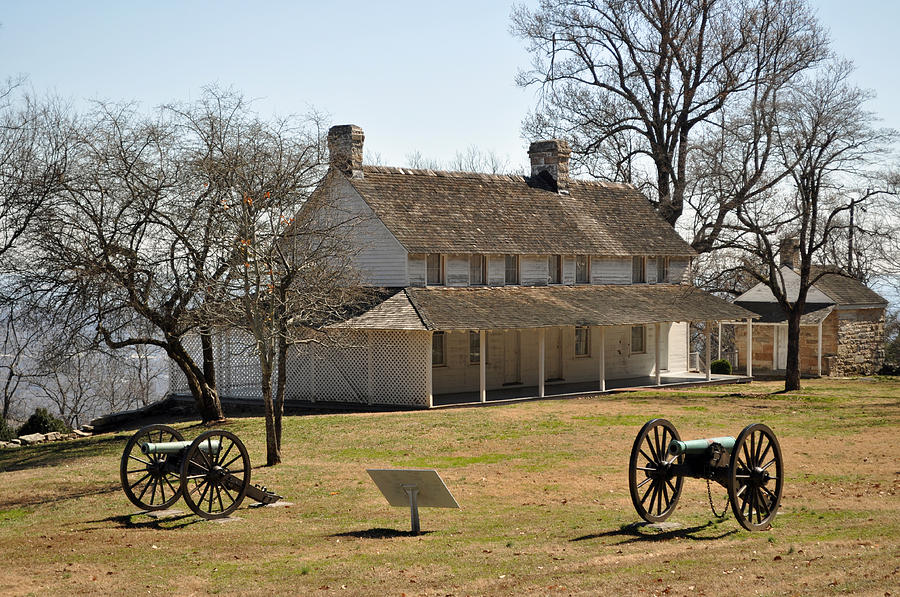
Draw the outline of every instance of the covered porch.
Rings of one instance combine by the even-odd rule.
[[[544,390],[545,398],[611,393],[634,390],[646,389],[673,388],[700,385],[742,383],[750,382],[752,378],[742,375],[711,375],[708,380],[705,373],[686,372],[672,373],[661,373],[659,384],[655,376],[644,376],[607,380],[604,390],[599,390],[597,382],[579,382],[546,384]],[[434,408],[485,403],[497,403],[541,398],[538,386],[518,386],[486,391],[484,402],[479,391],[438,394],[433,397]]]

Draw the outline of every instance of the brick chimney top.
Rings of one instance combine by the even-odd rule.
[[[800,244],[798,239],[795,237],[788,237],[781,240],[779,246],[779,250],[781,266],[787,266],[792,269],[796,269],[800,266],[798,253]]]
[[[566,141],[555,139],[534,142],[530,145],[529,154],[531,165],[531,177],[536,177],[544,173],[554,181],[560,194],[569,194],[569,159],[571,151]]]
[[[362,178],[364,132],[359,126],[349,124],[333,126],[328,130],[328,144],[330,156],[330,167],[343,173],[352,178]]]

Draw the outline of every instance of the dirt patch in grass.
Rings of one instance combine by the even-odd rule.
[[[4,558],[0,594],[60,593],[386,595],[583,595],[856,594],[883,595],[900,585],[899,465],[900,382],[881,380],[807,380],[801,393],[778,395],[775,381],[745,386],[625,394],[619,396],[531,402],[476,409],[287,417],[283,466],[253,468],[252,480],[275,489],[295,505],[285,508],[238,509],[239,521],[223,524],[206,522],[177,505],[185,514],[158,521],[136,511],[118,488],[118,460],[128,433],[66,443],[64,448],[29,448],[0,453],[0,545]],[[633,438],[644,421],[661,416],[673,421],[683,438],[735,435],[750,422],[763,421],[775,430],[784,452],[786,479],[781,513],[770,531],[749,534],[730,517],[718,521],[710,514],[705,482],[686,478],[681,501],[671,520],[682,526],[660,532],[638,524],[627,489],[627,461]],[[408,510],[389,508],[364,471],[366,467],[435,466],[461,504],[462,510],[421,509],[423,535],[410,536]],[[230,420],[228,428],[243,437],[255,464],[265,461],[263,422],[257,417]],[[725,500],[725,488],[712,486],[717,509]],[[190,438],[199,432],[190,422],[177,424]]]

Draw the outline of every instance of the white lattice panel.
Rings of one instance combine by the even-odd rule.
[[[351,332],[336,340],[335,345],[303,344],[291,348],[288,354],[286,400],[342,402],[416,406],[427,406],[428,353],[432,349],[428,332],[402,331],[372,331],[367,333]],[[217,387],[222,398],[261,398],[259,363],[252,337],[244,331],[232,330],[214,334],[214,353],[216,357]],[[170,392],[184,394],[190,392],[185,377],[173,363],[170,367]],[[200,366],[202,361],[199,337],[191,336],[184,339],[184,344]]]
[[[372,374],[373,380],[373,391],[372,402],[379,404],[427,406],[427,377],[431,347],[431,341],[429,332],[397,331],[375,331],[370,334],[373,360]]]

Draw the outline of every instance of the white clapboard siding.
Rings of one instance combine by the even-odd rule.
[[[366,284],[391,287],[406,286],[408,282],[407,267],[407,251],[374,213],[353,186],[344,177],[335,177],[332,191],[339,200],[335,201],[337,208],[331,211],[332,216],[346,222],[350,221],[354,222],[347,232],[346,240],[352,251],[352,263]]]
[[[684,283],[688,282],[690,260],[686,257],[672,257],[669,261],[669,283]]]
[[[593,284],[631,284],[632,278],[632,262],[630,258],[623,258],[601,257],[594,256],[591,260],[591,279]]]
[[[467,286],[469,283],[469,259],[468,255],[447,255],[445,258],[445,284],[448,286]]]
[[[505,255],[487,255],[488,267],[488,284],[492,286],[503,286],[505,283]]]
[[[563,279],[562,282],[566,285],[574,285],[576,272],[575,265],[575,256],[567,255],[563,257],[563,270],[562,275]]]
[[[409,254],[408,259],[408,284],[411,286],[425,286],[426,282],[427,268],[426,255],[422,254]]]
[[[520,268],[520,284],[529,286],[542,285],[547,285],[549,277],[548,260],[548,256],[530,255],[522,255],[519,260]]]

